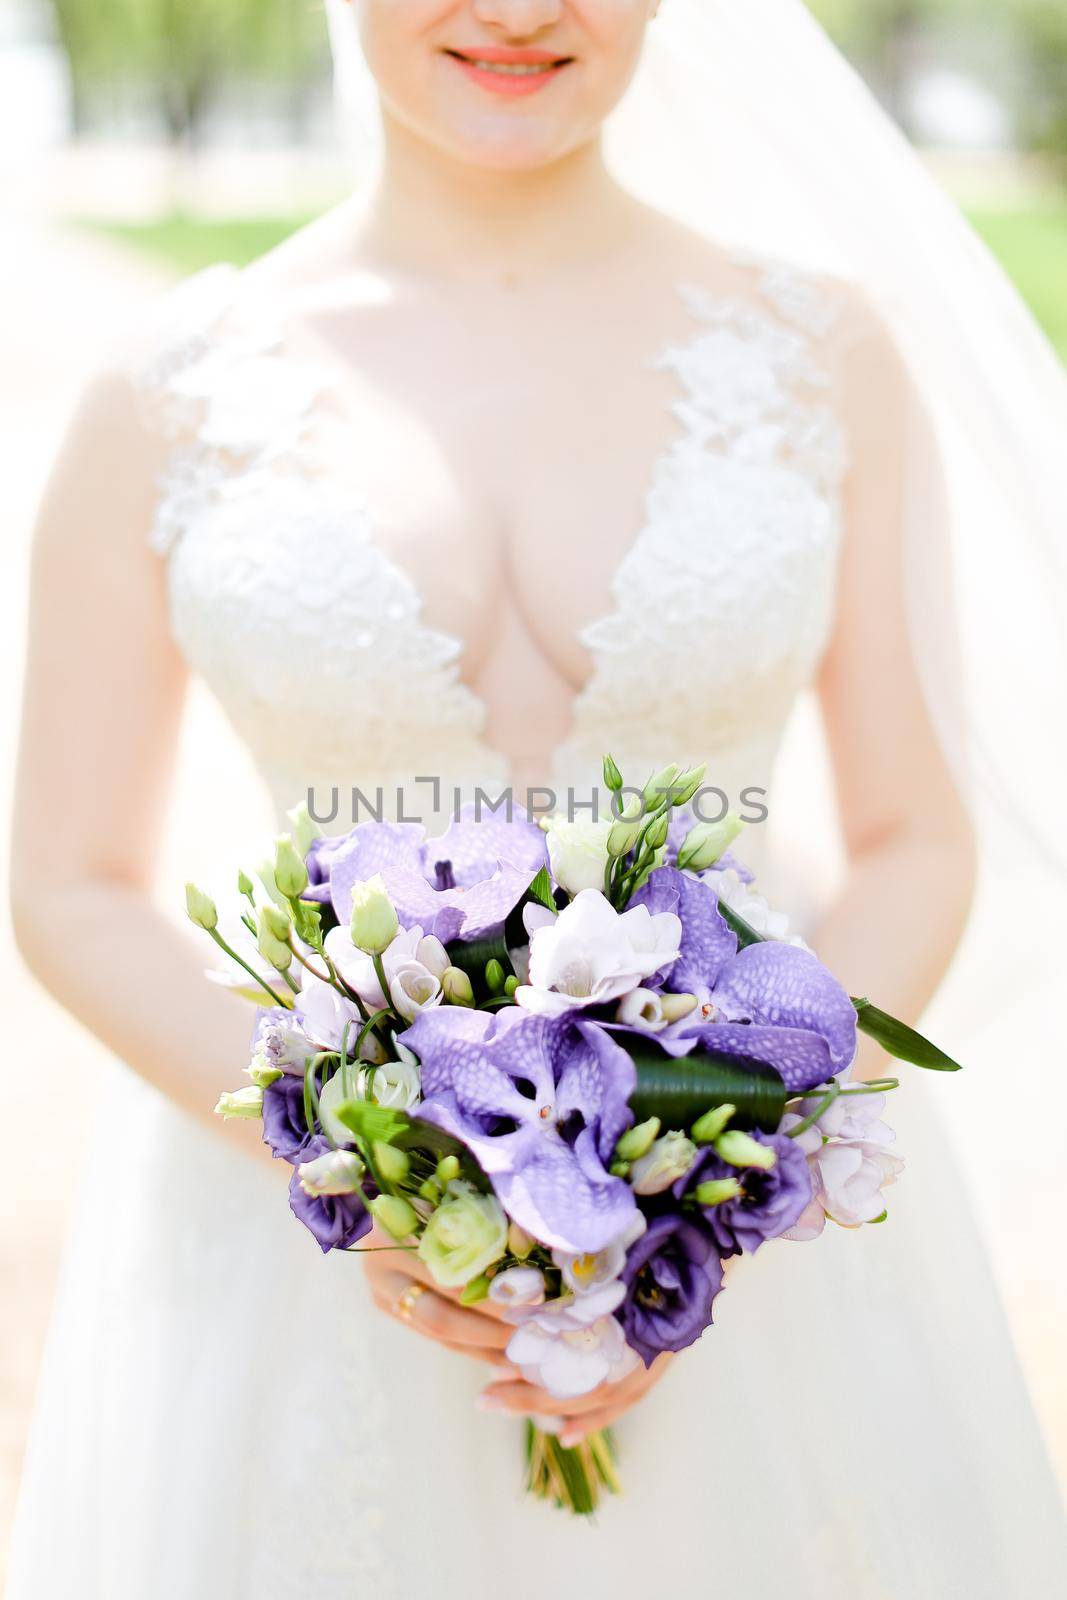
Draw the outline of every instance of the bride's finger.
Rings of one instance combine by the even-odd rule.
[[[483,1390],[478,1402],[481,1409],[492,1411],[507,1411],[524,1416],[541,1415],[567,1418],[581,1416],[602,1408],[604,1404],[603,1388],[581,1396],[564,1399],[554,1397],[541,1388],[531,1384],[520,1378],[492,1383]]]
[[[512,1330],[507,1326],[454,1303],[422,1283],[399,1272],[379,1277],[376,1297],[380,1306],[403,1323],[426,1336],[447,1343],[476,1349],[502,1350],[510,1339]]]
[[[589,1435],[613,1427],[637,1402],[630,1400],[592,1412],[566,1421],[558,1433],[559,1441],[565,1448],[570,1448],[578,1444]]]

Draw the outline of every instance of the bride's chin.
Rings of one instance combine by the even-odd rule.
[[[545,168],[566,156],[583,141],[578,135],[568,136],[555,129],[527,125],[522,127],[504,125],[503,119],[488,119],[478,130],[463,130],[449,138],[447,148],[452,156],[467,165],[495,172],[522,174]]]

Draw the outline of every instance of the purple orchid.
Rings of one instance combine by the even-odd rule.
[[[492,815],[474,821],[474,808],[468,807],[442,836],[427,838],[421,825],[363,823],[329,857],[330,893],[334,910],[342,926],[349,922],[353,884],[381,873],[404,928],[417,925],[446,944],[454,939],[474,940],[498,930],[542,866],[547,865],[547,847],[543,831],[520,814],[511,821]]]
[[[621,1133],[633,1122],[628,1102],[636,1082],[632,1060],[604,1030],[591,1023],[529,1015],[512,1008],[496,1015],[448,1007],[421,1014],[403,1040],[420,1057],[423,1100],[418,1115],[463,1141],[488,1176],[503,1206],[516,1223],[550,1247],[573,1253],[597,1253],[625,1230],[637,1206],[629,1186],[606,1171]]]
[[[742,1186],[742,1194],[701,1210],[722,1257],[755,1252],[766,1240],[779,1237],[795,1224],[812,1199],[812,1181],[806,1156],[795,1140],[780,1134],[769,1135],[757,1132],[753,1136],[757,1142],[774,1150],[777,1160],[769,1170],[756,1167],[740,1169],[723,1161],[710,1146],[704,1149],[687,1175],[673,1187],[677,1200],[703,1182],[734,1179]]]
[[[622,1275],[628,1293],[617,1315],[623,1326],[628,1343],[649,1367],[663,1351],[679,1351],[694,1343],[711,1323],[713,1302],[723,1284],[723,1271],[710,1230],[698,1219],[690,1219],[678,1213],[664,1213],[652,1218],[645,1233],[630,1247]]]
[[[631,903],[645,903],[652,912],[675,911],[682,921],[683,935],[679,956],[664,980],[672,991],[696,994],[701,1008],[657,1038],[670,1054],[683,1055],[700,1043],[723,1054],[762,1061],[776,1068],[791,1092],[802,1092],[826,1082],[848,1068],[855,1054],[857,1027],[855,1008],[843,987],[810,951],[769,940],[738,951],[736,938],[721,915],[713,891],[702,881],[667,866],[657,870]]]
[[[290,1182],[290,1207],[296,1217],[310,1230],[324,1253],[339,1248],[348,1248],[370,1231],[373,1221],[359,1192],[341,1195],[309,1196],[302,1187],[295,1170]],[[301,1158],[310,1161],[326,1153],[331,1147],[323,1136],[308,1141]]]

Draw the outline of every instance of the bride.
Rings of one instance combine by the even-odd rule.
[[[247,1014],[202,976],[201,952],[152,904],[150,889],[186,674],[203,674],[257,761],[281,812],[305,796],[380,788],[439,827],[426,785],[587,788],[606,749],[632,774],[681,756],[704,760],[731,800],[756,790],[775,821],[777,745],[799,694],[817,686],[847,847],[847,870],[809,935],[831,969],[896,1013],[918,1017],[944,974],[968,914],[976,853],[954,750],[943,644],[951,589],[931,589],[953,531],[946,467],[931,411],[939,350],[973,361],[935,276],[961,258],[982,289],[987,268],[953,230],[898,323],[877,310],[862,251],[811,272],[790,257],[791,241],[869,213],[868,186],[892,215],[886,163],[908,173],[920,225],[928,189],[794,0],[634,0],[336,0],[332,24],[351,119],[368,69],[380,96],[381,164],[375,185],[244,271],[215,268],[178,288],[86,393],[47,490],[37,542],[14,898],[22,952],[56,996],[132,1068],[105,1106],[66,1257],[16,1527],[9,1600],[438,1596],[779,1592],[821,1600],[999,1600],[1054,1592],[1064,1571],[1061,1514],[974,1224],[964,1208],[936,1123],[916,1115],[889,1226],[742,1263],[709,1335],[682,1360],[559,1409],[564,1438],[616,1423],[628,1494],[586,1527],[520,1497],[517,1418],[550,1408],[502,1362],[502,1325],[433,1291],[410,1296],[407,1257],[320,1258],[287,1214],[281,1176],[254,1137],[210,1127],[214,1098],[248,1056]],[[839,102],[834,167],[804,164],[832,89]],[[826,79],[827,96],[771,144],[759,178],[758,139]],[[635,76],[613,144],[612,167],[601,132]],[[1038,338],[996,283],[1025,350]],[[774,883],[773,854],[753,825],[749,845]],[[915,575],[937,618],[915,628]],[[976,405],[992,387],[961,380]]]

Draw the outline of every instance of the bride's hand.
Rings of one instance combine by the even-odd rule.
[[[640,1401],[661,1379],[671,1357],[662,1353],[647,1370],[642,1363],[625,1378],[613,1383],[605,1384],[583,1396],[561,1400],[518,1376],[496,1380],[484,1390],[479,1403],[486,1410],[510,1411],[522,1416],[535,1418],[544,1429],[550,1418],[559,1421],[559,1441],[565,1446],[577,1445],[587,1434],[611,1427]]]
[[[505,1348],[514,1330],[491,1300],[469,1307],[461,1306],[458,1293],[439,1288],[414,1252],[395,1247],[390,1239],[376,1228],[364,1242],[368,1252],[362,1256],[373,1299],[378,1308],[413,1330],[455,1352],[480,1360],[500,1370],[502,1375],[484,1390],[479,1402],[482,1409],[508,1411],[546,1423],[557,1421],[562,1444],[577,1444],[587,1434],[613,1425],[655,1385],[665,1369],[668,1358],[662,1355],[649,1370],[641,1366],[620,1382],[604,1385],[586,1395],[561,1401],[521,1377],[506,1358]]]
[[[500,1318],[496,1306],[487,1301],[471,1308],[459,1304],[459,1293],[439,1288],[423,1263],[414,1252],[398,1246],[376,1227],[362,1243],[367,1252],[362,1258],[373,1298],[379,1309],[416,1331],[458,1353],[478,1359],[510,1372],[511,1368],[503,1352],[513,1329]]]

